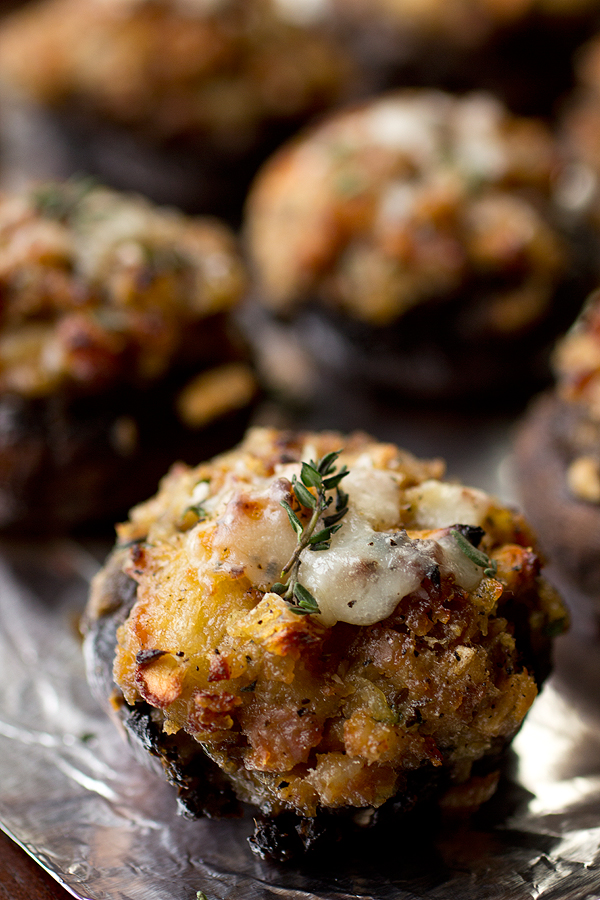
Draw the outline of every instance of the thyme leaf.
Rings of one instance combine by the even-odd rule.
[[[292,482],[295,495],[298,500],[304,507],[308,508],[315,509],[317,505],[317,499],[302,482],[297,481],[294,475]]]
[[[331,473],[339,456],[341,451],[332,451],[324,456],[318,464],[311,463],[312,467],[317,469],[317,470],[321,476],[325,476]]]
[[[300,478],[292,477],[292,490],[297,503],[306,510],[312,511],[309,521],[304,525],[287,501],[281,501],[281,505],[286,511],[291,525],[297,536],[297,544],[292,556],[281,572],[281,581],[274,584],[271,590],[282,596],[294,613],[300,615],[314,614],[320,611],[317,601],[298,579],[301,555],[304,550],[321,551],[329,549],[332,536],[341,528],[341,520],[348,510],[348,495],[339,489],[340,482],[349,473],[345,465],[336,473],[335,468],[340,451],[335,451],[325,455],[320,461],[302,462]],[[331,492],[335,490],[335,513],[328,516],[323,515],[333,503]]]
[[[309,542],[311,545],[330,541],[331,537],[335,533],[341,528],[341,524],[329,526],[315,533],[310,537]]]
[[[459,548],[469,560],[479,567],[484,569],[484,575],[488,577],[495,577],[497,573],[497,561],[491,560],[489,556],[476,548],[473,545],[460,531],[455,528],[451,528],[450,533],[454,538]]]
[[[318,489],[321,485],[322,481],[321,475],[315,467],[309,463],[303,462],[301,472],[301,482],[308,487],[314,487]]]
[[[298,582],[294,586],[294,595],[298,602],[298,606],[303,609],[305,609],[309,612],[318,612],[319,608],[316,600],[308,590]]]
[[[337,475],[331,477],[324,480],[324,486],[326,490],[331,490],[339,485],[341,481],[348,473],[348,469],[344,466]]]
[[[279,582],[277,582],[271,587],[271,591],[280,595],[283,595],[287,589],[287,585]]]
[[[304,527],[301,522],[296,515],[287,502],[281,500],[281,505],[286,511],[291,524],[297,535],[300,537],[304,529]]]

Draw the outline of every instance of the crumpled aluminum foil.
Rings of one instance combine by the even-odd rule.
[[[344,857],[343,846],[330,863],[283,866],[260,861],[250,852],[251,814],[234,821],[188,821],[177,815],[174,791],[157,776],[136,763],[119,733],[97,706],[86,685],[77,621],[87,597],[87,584],[108,546],[91,551],[72,542],[43,546],[6,544],[0,547],[0,826],[76,897],[107,900],[194,900],[200,890],[211,900],[349,900],[353,898],[387,900],[597,900],[600,895],[600,645],[596,640],[595,612],[578,601],[571,633],[557,641],[556,667],[515,742],[507,774],[488,812],[471,820],[436,825],[427,840],[404,834],[390,835],[391,852]],[[478,444],[481,458],[455,465],[455,474],[491,490],[499,483],[486,484],[476,477],[478,470],[490,472],[490,451],[496,461],[502,454],[495,427]],[[460,426],[437,451],[452,456],[452,440],[464,446],[465,428]]]

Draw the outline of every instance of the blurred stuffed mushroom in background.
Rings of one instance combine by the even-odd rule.
[[[597,230],[600,225],[600,36],[597,29],[590,40],[581,47],[575,58],[577,79],[575,88],[566,98],[561,107],[558,119],[560,139],[567,149],[572,162],[566,186],[571,186],[572,199],[590,219]]]
[[[600,295],[597,291],[591,297],[570,331],[558,342],[554,356],[555,386],[534,401],[520,424],[515,449],[515,471],[519,492],[526,510],[538,532],[541,544],[560,577],[578,592],[592,599],[596,608],[600,607]]]
[[[323,29],[319,4],[262,0],[85,0],[37,0],[0,23],[0,74],[5,162],[36,177],[90,172],[116,188],[138,190],[159,203],[173,203],[190,212],[212,212],[237,220],[248,181],[262,159],[309,117],[354,94],[355,69],[348,53]]]
[[[245,237],[253,278],[254,333],[264,339],[272,328],[301,347],[314,367],[354,386],[390,389],[398,395],[432,399],[511,391],[526,394],[540,377],[546,377],[546,352],[551,340],[576,314],[594,280],[595,254],[588,252],[593,240],[584,226],[557,201],[554,185],[563,164],[556,142],[540,120],[514,117],[490,94],[474,94],[458,97],[436,91],[414,89],[388,93],[355,108],[333,114],[285,146],[266,163],[255,180],[246,206]]]
[[[155,488],[166,467],[178,458],[217,451],[235,442],[243,432],[253,406],[256,384],[243,345],[229,321],[231,310],[241,300],[246,284],[245,271],[229,229],[213,220],[194,219],[156,207],[140,197],[118,193],[85,181],[43,184],[24,193],[0,196],[0,528],[28,533],[53,532],[86,522],[113,519]]]

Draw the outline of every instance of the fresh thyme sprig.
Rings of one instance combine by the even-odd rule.
[[[341,450],[326,454],[319,462],[303,462],[299,480],[293,475],[292,488],[296,500],[303,508],[313,510],[310,519],[305,526],[286,500],[280,503],[286,511],[291,525],[297,536],[297,545],[292,556],[281,572],[281,581],[273,585],[272,591],[281,595],[294,613],[301,615],[311,614],[320,612],[317,601],[307,589],[299,583],[298,574],[303,550],[320,551],[329,549],[332,536],[341,528],[341,520],[348,511],[348,496],[338,485],[349,472],[345,465],[336,473],[335,466]],[[323,516],[334,502],[332,493],[335,489],[335,511]],[[316,531],[318,524],[323,525]]]
[[[461,551],[477,566],[484,569],[484,575],[490,577],[495,577],[497,573],[497,562],[491,559],[484,553],[476,548],[460,531],[455,528],[451,528],[449,533],[453,536]]]

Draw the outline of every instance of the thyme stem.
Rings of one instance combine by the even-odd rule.
[[[335,464],[341,450],[327,454],[318,462],[302,463],[300,481],[294,476],[292,480],[292,491],[299,505],[305,509],[313,509],[308,524],[304,525],[287,502],[281,502],[297,535],[297,545],[290,559],[281,571],[281,581],[272,586],[273,591],[280,594],[289,605],[293,612],[301,615],[319,613],[319,607],[317,601],[304,586],[299,583],[299,570],[302,553],[308,549],[316,552],[329,549],[332,536],[341,526],[340,521],[348,510],[348,496],[339,487],[341,480],[349,473],[345,466],[335,473]],[[333,497],[329,496],[334,489],[336,494],[335,513],[328,516],[323,516],[333,501]],[[322,528],[315,532],[322,516]],[[316,496],[308,489],[313,487],[316,491]]]
[[[317,505],[313,513],[309,522],[299,538],[297,546],[290,560],[282,570],[281,575],[283,579],[289,572],[290,576],[288,589],[283,597],[287,600],[293,596],[293,585],[300,563],[300,556],[303,551],[308,545],[322,511],[322,506],[324,498],[323,494],[319,493],[317,500]]]

